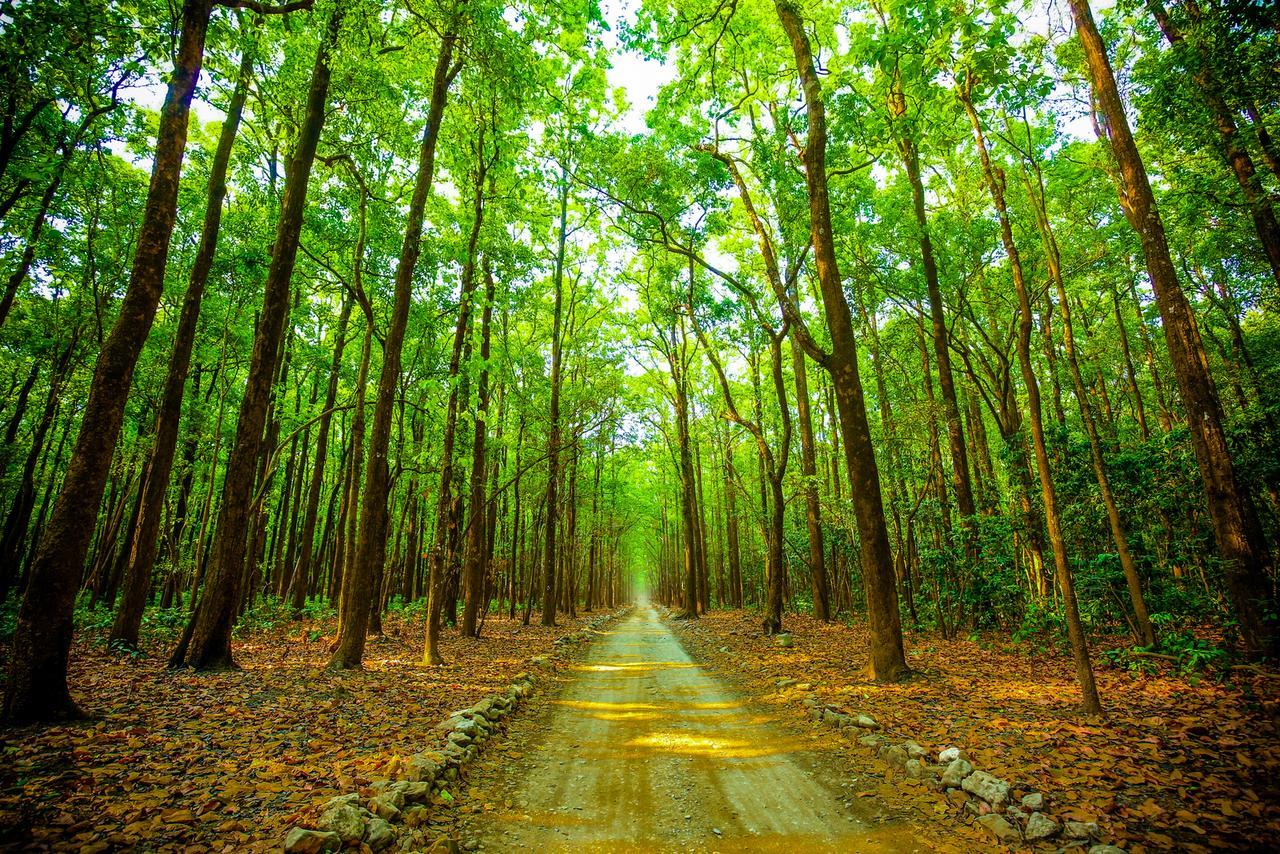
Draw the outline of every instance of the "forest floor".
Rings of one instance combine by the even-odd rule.
[[[324,670],[337,623],[333,620],[269,623],[233,643],[240,671],[212,675],[166,669],[171,635],[144,637],[145,657],[131,658],[110,653],[94,631],[80,632],[71,656],[71,693],[94,718],[80,723],[40,728],[0,729],[0,850],[147,851],[277,851],[285,832],[325,800],[376,779],[396,777],[400,765],[441,736],[431,728],[450,713],[506,687],[532,656],[552,651],[555,639],[581,628],[590,614],[549,629],[490,616],[481,640],[464,640],[448,629],[443,642],[444,668],[421,668],[422,620],[390,616],[384,638],[370,638],[363,671],[334,673]]]
[[[826,761],[829,735],[794,727],[694,662],[651,606],[642,606],[590,647],[585,657],[562,673],[563,685],[514,722],[501,747],[484,755],[469,774],[468,811],[460,826],[465,844],[495,851],[731,852],[899,852],[948,850],[933,830],[906,821],[876,800],[859,797],[865,787]]]
[[[908,635],[908,657],[915,675],[899,684],[877,685],[866,678],[868,639],[866,625],[825,624],[804,616],[786,615],[785,623],[795,645],[785,649],[761,633],[758,614],[716,611],[693,623],[677,623],[680,640],[699,659],[743,690],[765,697],[780,717],[803,718],[796,690],[778,690],[779,678],[808,683],[821,702],[874,717],[893,740],[913,739],[932,752],[954,745],[967,751],[976,767],[1043,794],[1058,818],[1098,822],[1111,841],[1132,852],[1175,849],[1189,851],[1269,849],[1280,832],[1280,681],[1274,670],[1230,671],[1222,675],[1182,674],[1165,665],[1152,674],[1098,664],[1097,682],[1107,714],[1104,719],[1082,718],[1076,711],[1078,696],[1071,657],[989,638],[946,640],[926,634]],[[836,752],[882,781],[875,790],[886,804],[906,804],[921,816],[952,815],[974,842],[989,840],[967,815],[922,783],[886,768],[855,740],[860,730],[824,730],[845,744]]]

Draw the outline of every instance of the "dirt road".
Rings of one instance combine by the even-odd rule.
[[[489,851],[759,851],[780,852],[857,851],[878,852],[927,850],[908,830],[889,821],[872,801],[852,797],[810,741],[791,736],[694,662],[651,607],[641,606],[604,638],[597,639],[569,682],[542,715],[513,728],[506,758],[492,757],[477,781],[492,809],[470,817],[463,835]]]

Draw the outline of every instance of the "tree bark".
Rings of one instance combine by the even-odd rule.
[[[421,238],[426,202],[432,188],[437,140],[450,84],[459,70],[452,57],[458,36],[450,31],[443,36],[433,78],[427,118],[420,146],[418,168],[395,279],[392,313],[383,347],[383,359],[369,438],[368,458],[356,557],[344,580],[344,617],[337,646],[328,666],[345,669],[361,667],[374,580],[385,563],[388,522],[389,468],[387,459],[396,387],[400,380],[403,344],[407,324],[413,277],[421,250]]]
[[[486,285],[481,320],[481,366],[477,390],[477,410],[474,422],[470,503],[472,510],[468,534],[464,577],[465,600],[460,632],[465,637],[479,637],[477,617],[482,607],[488,605],[484,600],[488,563],[486,519],[486,447],[489,398],[489,368],[492,316],[496,285],[487,258],[484,273]]]
[[[991,163],[980,121],[966,91],[961,94],[973,127],[984,175],[1000,224],[1002,243],[1009,261],[1019,306],[1018,358],[1027,396],[1035,457],[1057,577],[1062,595],[1068,631],[1082,694],[1082,711],[1088,715],[1096,715],[1102,712],[1083,628],[1080,620],[1072,570],[1068,559],[1045,440],[1040,392],[1031,357],[1031,343],[1034,321],[1029,293],[1025,283],[1019,253],[1014,241],[1005,198],[1005,179],[1003,171]]]
[[[190,642],[175,652],[175,663],[201,670],[222,670],[235,668],[230,642],[233,624],[240,602],[245,565],[245,547],[251,519],[256,462],[260,454],[272,387],[290,306],[290,286],[306,204],[309,179],[324,122],[331,73],[330,56],[334,51],[343,15],[343,6],[332,11],[315,60],[308,91],[305,114],[287,170],[285,191],[264,292],[263,307],[256,330],[248,378],[239,413],[235,439],[227,463],[220,515],[204,591],[193,617]]]
[[[1280,649],[1280,631],[1277,627],[1275,597],[1269,580],[1272,561],[1252,499],[1238,478],[1223,425],[1221,406],[1193,313],[1177,278],[1159,212],[1140,153],[1134,141],[1105,48],[1086,0],[1069,0],[1090,73],[1094,95],[1107,121],[1107,131],[1121,175],[1121,201],[1129,220],[1140,237],[1180,390],[1204,487],[1207,506],[1245,648],[1254,653],[1274,653]]]
[[[149,334],[163,287],[168,249],[176,217],[178,184],[186,141],[189,109],[201,68],[212,0],[185,0],[174,70],[162,108],[152,174],[128,287],[115,323],[100,351],[71,462],[33,562],[10,651],[9,674],[5,691],[3,717],[12,721],[53,721],[79,717],[81,712],[71,698],[66,677],[73,627],[73,608],[80,574],[93,529],[86,521],[96,517],[139,353]]]
[[[876,681],[896,681],[908,672],[904,648],[894,573],[877,467],[869,429],[857,361],[857,351],[851,316],[835,254],[826,177],[826,118],[821,87],[814,65],[810,44],[798,11],[790,0],[775,0],[775,9],[790,42],[803,89],[809,123],[808,138],[803,153],[814,257],[832,348],[829,368],[836,394],[846,462],[862,546],[862,560],[872,641],[870,671]]]
[[[214,260],[227,188],[226,181],[233,146],[243,112],[256,51],[247,46],[242,52],[236,83],[229,102],[212,162],[207,187],[207,199],[199,246],[193,262],[176,330],[162,397],[159,407],[150,459],[146,468],[146,486],[126,572],[124,588],[108,638],[127,649],[137,649],[140,626],[156,558],[160,526],[176,448],[186,381],[204,292]]]

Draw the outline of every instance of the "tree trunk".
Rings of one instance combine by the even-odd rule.
[[[1122,178],[1121,199],[1130,223],[1139,234],[1162,319],[1168,347],[1178,381],[1204,487],[1208,509],[1243,642],[1250,652],[1271,654],[1280,649],[1280,633],[1277,629],[1275,597],[1270,583],[1271,558],[1252,499],[1237,476],[1222,422],[1221,407],[1197,325],[1173,266],[1161,218],[1140,153],[1134,141],[1105,48],[1086,0],[1069,0],[1090,72],[1094,94],[1107,121],[1107,131]]]
[[[836,392],[846,462],[862,546],[862,559],[871,634],[870,674],[877,681],[896,681],[908,671],[904,648],[891,553],[874,450],[872,445],[857,362],[857,351],[850,310],[836,259],[828,196],[825,155],[827,142],[825,106],[807,35],[799,13],[789,0],[775,0],[775,9],[792,46],[804,94],[809,122],[808,139],[803,152],[814,257],[832,348],[829,367]]]
[[[238,418],[235,441],[228,459],[220,516],[204,592],[194,615],[190,642],[175,652],[175,662],[201,670],[223,670],[235,667],[230,642],[234,619],[239,606],[253,499],[255,465],[260,453],[273,382],[290,307],[290,284],[298,248],[310,176],[324,120],[331,72],[328,60],[335,46],[343,14],[342,7],[337,7],[330,16],[316,58],[307,95],[305,116],[287,170],[286,185],[265,287],[262,311],[255,335],[249,374]]]
[[[207,187],[207,199],[199,246],[193,262],[176,330],[162,397],[159,407],[150,459],[146,468],[146,486],[125,577],[124,590],[111,627],[109,639],[127,649],[137,649],[139,631],[156,558],[160,523],[173,466],[186,382],[204,292],[215,256],[227,186],[226,181],[233,146],[243,112],[256,51],[247,46],[242,53],[236,84],[230,99],[212,161]]]
[[[1155,644],[1154,632],[1145,603],[1138,569],[1129,548],[1128,539],[1108,477],[1101,441],[1076,354],[1073,325],[1068,297],[1062,274],[1058,246],[1048,218],[1042,181],[1038,164],[1032,164],[1036,182],[1024,173],[1028,197],[1036,216],[1050,277],[1058,292],[1058,305],[1063,327],[1063,345],[1083,425],[1090,445],[1091,459],[1117,552],[1126,581],[1135,617],[1136,639],[1146,647]],[[981,126],[977,113],[965,92],[963,98],[978,140],[984,145]],[[1127,357],[1127,343],[1124,349]]]
[[[1034,321],[1030,299],[1006,207],[1004,172],[991,164],[980,121],[966,91],[962,91],[963,101],[972,123],[985,178],[995,207],[1001,230],[1002,243],[1009,261],[1019,305],[1018,357],[1027,397],[1035,457],[1058,582],[1061,589],[1067,625],[1082,695],[1082,711],[1088,715],[1101,715],[1102,709],[1095,682],[1086,639],[1080,619],[1072,572],[1067,554],[1045,440],[1040,392],[1031,357],[1031,339]]]
[[[548,447],[548,478],[545,504],[546,510],[545,539],[541,578],[543,600],[541,622],[542,626],[555,626],[555,586],[556,548],[559,477],[559,458],[561,438],[560,411],[562,344],[563,283],[567,230],[567,208],[569,187],[567,169],[562,168],[559,191],[560,200],[558,243],[553,274],[554,302],[551,348],[550,397]]]
[[[80,717],[80,711],[70,696],[66,678],[73,627],[73,609],[80,573],[93,529],[86,521],[96,517],[138,357],[149,333],[163,288],[168,249],[176,217],[178,182],[184,153],[190,104],[202,64],[212,0],[186,0],[174,69],[162,109],[150,185],[128,287],[115,323],[100,351],[71,461],[33,562],[12,642],[3,717],[12,721],[51,721]]]
[[[486,447],[489,398],[489,367],[491,331],[495,283],[487,258],[484,273],[486,285],[481,320],[481,368],[478,380],[477,397],[477,409],[474,421],[470,504],[472,508],[466,551],[464,578],[465,601],[460,632],[465,637],[479,637],[477,618],[481,608],[488,604],[484,599],[488,562],[486,519]]]
[[[420,252],[425,206],[433,184],[436,144],[449,86],[459,70],[452,58],[457,35],[447,32],[442,38],[433,79],[428,113],[419,153],[418,171],[409,208],[404,239],[396,270],[392,313],[383,347],[383,360],[370,432],[367,468],[357,546],[357,555],[344,580],[344,617],[337,646],[328,666],[345,669],[361,667],[374,581],[385,562],[388,524],[389,467],[387,459],[396,389],[400,379],[403,342],[407,325],[413,277]]]

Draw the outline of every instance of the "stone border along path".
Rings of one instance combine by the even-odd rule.
[[[975,817],[977,822],[999,843],[1010,846],[1061,843],[1061,851],[1076,850],[1089,846],[1086,854],[1125,854],[1121,847],[1103,843],[1101,830],[1095,822],[1060,821],[1045,809],[1049,800],[1042,794],[1008,782],[974,767],[965,751],[959,747],[949,746],[939,751],[937,764],[930,761],[930,753],[911,738],[897,743],[879,732],[881,725],[866,713],[853,714],[841,707],[822,703],[811,690],[811,685],[792,678],[778,678],[774,686],[781,692],[794,691],[810,718],[829,727],[863,731],[856,741],[875,752],[875,758],[913,778],[925,780],[952,805]],[[779,646],[791,647],[790,634],[780,634],[777,642]],[[721,652],[728,652],[727,647],[720,647]]]
[[[338,850],[351,843],[381,853],[400,842],[415,851],[434,843],[415,830],[427,823],[432,806],[453,802],[449,786],[459,780],[466,766],[476,757],[484,744],[500,732],[501,723],[532,695],[539,680],[533,672],[521,672],[505,691],[485,697],[474,705],[454,713],[433,728],[445,736],[441,747],[425,749],[408,760],[404,780],[375,780],[367,787],[375,793],[367,799],[357,792],[336,796],[326,802],[316,828],[294,827],[285,836],[282,849],[288,854],[313,854]],[[556,639],[557,652],[531,657],[528,662],[535,668],[553,667],[565,650],[591,642],[606,624],[626,616],[632,610],[628,607],[590,620],[584,628]]]

